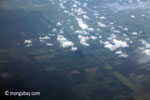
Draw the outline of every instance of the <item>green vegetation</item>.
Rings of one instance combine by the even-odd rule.
[[[12,73],[0,73],[0,78],[8,79],[12,79],[14,77],[10,74]]]
[[[132,97],[136,100],[150,100],[147,98],[145,98],[141,96],[134,96]]]
[[[118,72],[112,72],[113,75],[123,83],[131,89],[133,89],[137,87],[134,85],[123,76]]]
[[[47,55],[49,54],[45,55],[35,56],[36,61],[41,62],[47,62],[56,56],[52,55]]]
[[[20,50],[12,49],[0,49],[0,64],[4,64],[10,62],[24,62],[29,63],[30,61],[30,59],[26,56],[23,54],[22,53]]]
[[[41,68],[40,71],[48,71],[49,72],[56,71],[56,67],[43,67],[45,68]]]
[[[105,66],[103,67],[107,70],[111,70],[114,69],[110,66]]]

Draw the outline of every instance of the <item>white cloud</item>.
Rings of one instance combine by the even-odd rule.
[[[57,21],[56,26],[60,26],[64,23],[62,22],[58,22]]]
[[[71,50],[73,51],[77,51],[79,49],[76,47],[72,47]]]
[[[63,34],[65,32],[62,30],[63,29],[59,30],[59,34]]]
[[[77,7],[73,7],[71,10],[72,11],[76,13],[78,14],[76,15],[80,15],[88,13],[86,12],[81,8]]]
[[[112,40],[118,37],[114,34],[110,34],[112,35],[107,39]]]
[[[150,49],[146,49],[145,47],[139,47],[137,50],[138,54],[139,52],[139,58],[138,56],[137,62],[141,64],[142,63],[146,63],[150,61]]]
[[[150,3],[149,2],[140,2],[140,3],[129,3],[128,5],[123,5],[118,3],[109,3],[107,4],[107,7],[110,7],[111,9],[113,9],[114,12],[118,12],[118,11],[129,11],[129,10],[137,10],[137,9],[149,9],[149,5],[150,5]],[[125,0],[120,0],[120,1],[125,1]],[[135,1],[135,0],[130,0],[130,1]],[[141,0],[144,1],[144,0]],[[140,1],[138,0],[138,1]],[[107,0],[108,1],[108,0]],[[128,0],[129,1],[129,0]],[[146,0],[145,0],[146,1]],[[148,1],[148,0],[147,1]]]
[[[101,22],[96,23],[98,24],[98,26],[103,28],[108,27],[106,25]]]
[[[105,46],[103,47],[110,49],[112,51],[113,51],[117,48],[115,46],[110,43],[110,42],[107,41],[105,42],[104,43]]]
[[[76,8],[77,6],[78,8],[77,4],[73,4],[72,7]]]
[[[40,42],[45,42],[43,41],[51,38],[47,36],[46,36],[42,37],[39,37]]]
[[[129,16],[132,18],[135,18],[135,16],[133,15]]]
[[[31,44],[32,42],[32,40],[24,40],[24,43],[27,44]]]
[[[146,48],[150,48],[150,43],[149,43],[146,41],[142,39],[143,40],[140,40],[145,47]]]
[[[133,31],[135,32],[131,32],[132,35],[137,35],[137,32]]]
[[[117,48],[124,47],[122,48],[128,47],[129,47],[129,46],[126,41],[123,41],[114,39],[113,42]]]
[[[129,56],[126,54],[120,54],[119,57],[127,58]]]
[[[87,7],[88,3],[82,3],[83,7]]]
[[[144,15],[146,14],[141,14],[142,17],[146,16]]]
[[[71,30],[74,30],[74,26],[72,24],[70,27]]]
[[[120,33],[120,31],[115,29],[114,25],[111,29],[112,32],[116,33]]]
[[[61,44],[63,48],[70,47],[70,46],[74,46],[74,44],[70,41],[63,41],[65,42],[61,42],[63,43]]]
[[[26,45],[26,47],[30,47],[32,44],[32,40],[24,40],[24,42]]]
[[[65,7],[63,3],[60,3],[59,6],[61,9],[65,9]]]
[[[98,38],[95,36],[90,36],[90,39],[96,40]]]
[[[95,16],[97,19],[99,15],[98,11],[93,11],[94,14],[92,15]]]
[[[78,14],[79,15],[88,13],[86,12],[81,8],[77,8],[77,10],[76,10]]]
[[[90,33],[84,30],[76,30],[75,33],[80,34],[88,35]]]
[[[110,25],[113,25],[115,23],[111,22],[110,21]]]
[[[65,11],[63,12],[68,14],[70,12],[67,10],[63,10]]]
[[[88,31],[93,32],[96,30],[93,28],[88,28]]]
[[[120,31],[118,30],[112,30],[112,32],[116,33],[120,33]]]
[[[120,57],[127,58],[129,56],[127,54],[121,51],[116,51],[115,54],[116,54]]]
[[[53,27],[52,32],[57,32],[57,30],[58,29],[54,28]]]
[[[39,37],[40,40],[50,39],[50,37],[46,36],[42,37]]]
[[[106,19],[106,17],[105,16],[101,16],[100,19]]]
[[[89,46],[89,43],[88,45],[87,40],[89,40],[89,37],[87,36],[78,35],[79,40],[80,38],[80,43],[85,46]]]
[[[145,55],[150,56],[150,43],[149,43],[146,41],[142,39],[141,41],[140,39],[141,43],[145,46],[144,47],[140,47],[140,48]]]
[[[51,43],[46,42],[46,45],[49,46],[53,46],[53,44]]]
[[[100,38],[101,40],[102,36],[100,34],[98,38]]]
[[[82,19],[81,18],[77,18],[76,16],[76,19],[80,28],[83,29],[88,29],[88,25],[84,23]]]
[[[144,54],[147,54],[145,55],[150,56],[150,49],[145,49],[144,52]]]
[[[33,44],[27,44],[26,47],[29,47]]]
[[[57,39],[60,43],[63,48],[69,47],[73,47],[74,45],[74,43],[68,40],[63,36],[62,35],[58,35],[57,38]]]
[[[125,31],[128,31],[128,28],[124,28]]]
[[[83,15],[83,18],[88,20],[89,18],[89,16],[85,15]]]
[[[122,51],[116,51],[115,54],[122,54]]]
[[[122,48],[129,47],[129,46],[126,41],[123,41],[114,39],[112,40],[113,44],[112,44],[108,41],[102,42],[104,45],[104,47],[110,49],[112,51],[116,50],[118,48]]]

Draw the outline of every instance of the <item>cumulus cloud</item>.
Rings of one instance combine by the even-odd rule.
[[[118,37],[114,34],[110,34],[112,35],[107,39],[112,40]]]
[[[120,33],[120,31],[118,30],[112,30],[112,32],[116,33]]]
[[[93,32],[96,30],[93,28],[88,28],[88,31]]]
[[[47,36],[46,36],[42,37],[40,37],[38,38],[42,40],[49,39],[51,38]]]
[[[53,46],[53,44],[51,43],[46,42],[46,46]]]
[[[145,55],[150,56],[150,49],[145,49],[144,52],[144,54],[147,54]]]
[[[144,15],[146,14],[141,14],[142,17],[146,16]]]
[[[150,43],[149,43],[146,41],[142,39],[140,40],[141,42],[145,47],[146,48],[150,48]]]
[[[56,26],[60,26],[64,23],[62,22],[58,22],[57,21]]]
[[[54,28],[53,27],[52,32],[57,32],[57,30],[58,29]]]
[[[88,13],[86,12],[81,8],[76,5],[72,5],[74,6],[71,8],[71,12],[72,10],[73,12],[78,14],[76,15],[80,15]]]
[[[114,26],[111,28],[111,31],[114,33],[120,33],[120,31],[115,29]]]
[[[89,40],[89,37],[88,36],[78,35],[79,40],[80,38],[80,43],[85,46],[89,46],[89,43],[88,45],[87,40]]]
[[[137,49],[138,54],[139,52],[139,58],[138,56],[137,62],[141,64],[142,63],[146,63],[150,61],[150,49],[146,49],[145,47],[141,47]]]
[[[75,33],[80,34],[88,35],[90,33],[84,30],[76,30]]]
[[[127,58],[129,56],[127,54],[121,51],[116,51],[115,54],[116,54],[120,57]]]
[[[79,49],[78,48],[74,46],[74,43],[68,40],[67,41],[67,37],[66,39],[63,35],[59,35],[58,34],[57,39],[60,43],[60,45],[64,48],[71,47],[71,51],[75,51]],[[54,44],[49,44],[51,46]]]
[[[90,36],[90,39],[95,40],[98,38],[95,36]]]
[[[83,29],[88,29],[88,25],[86,24],[84,23],[86,22],[82,22],[84,21],[80,18],[76,18],[77,21],[80,28]]]
[[[85,15],[83,15],[83,18],[87,20],[89,19],[89,16]]]
[[[140,41],[143,46],[137,48],[136,50],[139,55],[138,60],[137,58],[137,62],[141,64],[142,63],[146,63],[150,61],[150,43],[143,39],[138,40]]]
[[[61,9],[65,9],[64,3],[60,3],[59,6]]]
[[[106,17],[105,16],[101,16],[100,19],[106,19]]]
[[[76,47],[72,47],[71,50],[73,51],[77,51],[79,49]]]
[[[123,28],[123,30],[128,31],[128,28],[124,27],[126,28]]]
[[[135,16],[133,15],[129,16],[132,18],[135,18]]]
[[[150,3],[148,2],[139,2],[141,3],[136,4],[138,3],[131,3],[127,5],[123,5],[118,3],[109,3],[106,5],[104,6],[108,6],[107,7],[112,9],[112,11],[116,12],[125,10],[129,10],[142,9],[149,9],[150,7],[149,8]],[[133,14],[133,16],[134,16],[134,15]]]
[[[32,40],[24,40],[25,45],[26,44],[28,44],[32,43]]]
[[[133,31],[135,32],[131,32],[132,35],[137,35],[137,32]]]
[[[44,42],[46,40],[50,39],[50,37],[46,36],[42,37],[39,37],[40,42]]]
[[[104,43],[105,46],[103,47],[110,49],[112,51],[114,51],[116,48],[116,46],[107,41],[105,42]]]
[[[83,8],[84,7],[87,7],[88,3],[82,3]]]
[[[24,40],[24,42],[26,45],[26,47],[30,47],[32,44],[32,40]]]
[[[101,22],[96,23],[98,24],[98,26],[103,28],[108,27],[106,25]]]
[[[63,34],[65,32],[62,30],[63,29],[59,30],[59,34]]]
[[[64,48],[71,46],[75,46],[73,45],[75,44],[70,41],[65,41],[61,44],[63,48]]]
[[[77,4],[73,4],[72,7],[76,8],[77,6],[78,8]]]
[[[58,34],[57,39],[60,43],[63,48],[70,47],[74,46],[74,43],[68,40],[62,35],[59,35]]]
[[[145,46],[140,48],[143,52],[145,55],[150,56],[150,43],[149,43],[146,41],[142,39],[141,40],[140,39],[141,43]]]
[[[111,50],[112,51],[116,50],[118,48],[122,48],[129,47],[129,46],[126,41],[116,40],[118,39],[114,39],[112,40],[113,44],[112,44],[108,41],[103,42],[105,48],[107,48]]]
[[[124,47],[122,48],[128,47],[129,47],[129,46],[126,41],[123,41],[114,39],[113,42],[117,48]]]

